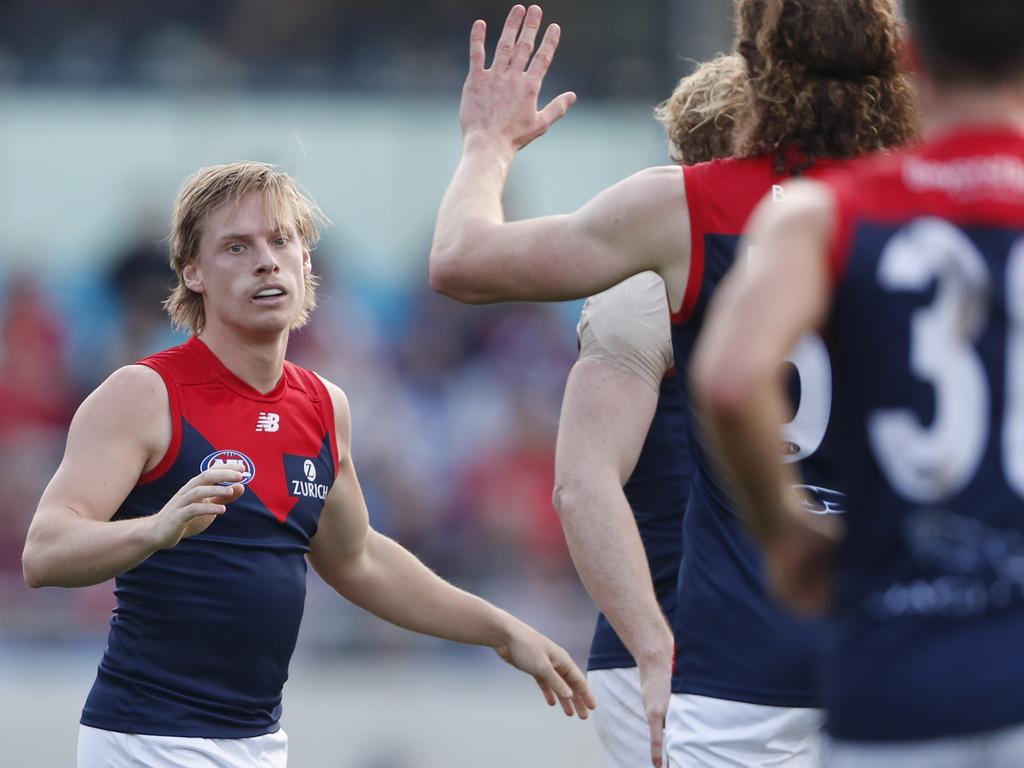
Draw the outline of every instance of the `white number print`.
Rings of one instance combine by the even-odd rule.
[[[789,463],[801,461],[813,455],[820,446],[825,436],[830,418],[832,398],[832,373],[830,360],[825,342],[817,334],[809,333],[802,336],[787,360],[796,368],[800,383],[800,400],[793,418],[782,427],[783,440],[788,449],[783,459]]]
[[[829,424],[832,402],[832,368],[826,344],[818,334],[806,333],[800,339],[786,360],[795,367],[800,385],[800,399],[792,419],[782,426],[782,440],[785,447],[784,460],[787,464],[805,460],[816,452],[824,439]],[[748,266],[756,257],[756,249],[748,247],[746,255]]]
[[[893,488],[910,501],[933,504],[964,489],[977,472],[988,436],[990,393],[984,367],[974,346],[982,333],[987,317],[991,280],[984,258],[972,241],[957,227],[941,219],[921,218],[903,229],[885,247],[878,266],[877,279],[884,288],[896,291],[924,291],[936,281],[937,289],[933,303],[915,313],[911,322],[911,370],[934,388],[935,416],[927,427],[911,409],[883,409],[870,414],[868,421],[869,438],[879,464]],[[1014,434],[1010,439],[1024,440],[1024,435]]]
[[[1006,392],[1006,418],[1002,441],[1004,473],[1011,488],[1020,496],[1024,497],[1024,398],[1015,395],[1024,391],[1024,333],[1010,332],[1008,338]],[[1012,249],[1007,264],[1006,282],[1008,319],[1014,329],[1024,328],[1024,303],[1015,297],[1024,297],[1024,239],[1017,241]]]

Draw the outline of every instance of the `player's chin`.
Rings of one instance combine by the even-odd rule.
[[[243,323],[250,331],[264,333],[278,333],[288,331],[296,320],[298,313],[293,307],[279,306],[277,307],[257,307],[247,313]]]

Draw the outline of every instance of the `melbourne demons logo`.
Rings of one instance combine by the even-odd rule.
[[[243,464],[245,468],[242,472],[243,477],[240,484],[247,484],[251,482],[255,475],[256,468],[253,462],[244,454],[238,451],[226,450],[220,450],[212,453],[203,459],[200,469],[201,472],[213,468],[230,463],[239,463]]]

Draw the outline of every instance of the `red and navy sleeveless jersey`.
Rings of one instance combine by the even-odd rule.
[[[282,692],[303,611],[306,585],[306,556],[339,464],[333,410],[328,392],[316,374],[288,363],[275,390],[263,395],[230,372],[199,339],[195,339],[140,361],[160,374],[167,388],[173,435],[166,454],[156,467],[142,476],[113,519],[119,520],[155,514],[188,480],[217,463],[240,461],[246,465],[245,492],[203,532],[157,553],[116,579],[116,607],[111,620],[108,644],[81,719],[83,725],[120,732],[187,737],[243,738],[278,730]]]
[[[1024,132],[994,129],[970,129],[936,138],[915,151],[863,163],[826,180],[835,197],[838,227],[830,262],[837,283],[828,327],[837,383],[835,419],[850,510],[837,573],[838,630],[827,652],[824,679],[828,729],[839,738],[871,741],[934,738],[981,732],[1024,721],[1024,667],[1019,652],[1024,626]]]
[[[698,429],[693,432],[694,474],[683,526],[684,555],[679,574],[675,622],[676,656],[672,691],[772,706],[807,707],[819,705],[817,667],[823,624],[796,618],[776,605],[766,592],[759,552],[736,508],[717,477]],[[673,346],[678,368],[682,371],[700,332],[713,295],[737,257],[736,249],[748,218],[765,194],[780,194],[784,177],[774,173],[770,157],[720,160],[683,169],[691,230],[691,264],[687,288],[680,308],[672,313]],[[793,416],[784,433],[788,461],[798,462],[810,513],[830,514],[842,511],[843,495],[835,489],[827,435],[831,402],[831,368],[825,343],[815,336],[803,339],[789,360]]]
[[[682,555],[682,520],[689,491],[691,471],[688,438],[689,411],[680,381],[674,370],[666,375],[661,384],[657,407],[635,468],[623,489],[634,515],[650,569],[655,595],[663,612],[671,623],[675,613],[677,576]],[[602,612],[598,617],[588,659],[588,670],[597,670],[636,667],[636,662]]]

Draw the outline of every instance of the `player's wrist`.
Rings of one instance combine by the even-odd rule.
[[[674,655],[674,637],[667,625],[662,622],[662,626],[648,637],[640,639],[635,645],[631,652],[639,665],[648,667],[670,665]]]
[[[470,129],[464,133],[463,152],[464,156],[483,156],[495,158],[506,168],[510,164],[516,153],[516,149],[514,143],[506,137],[492,131],[477,129]]]

